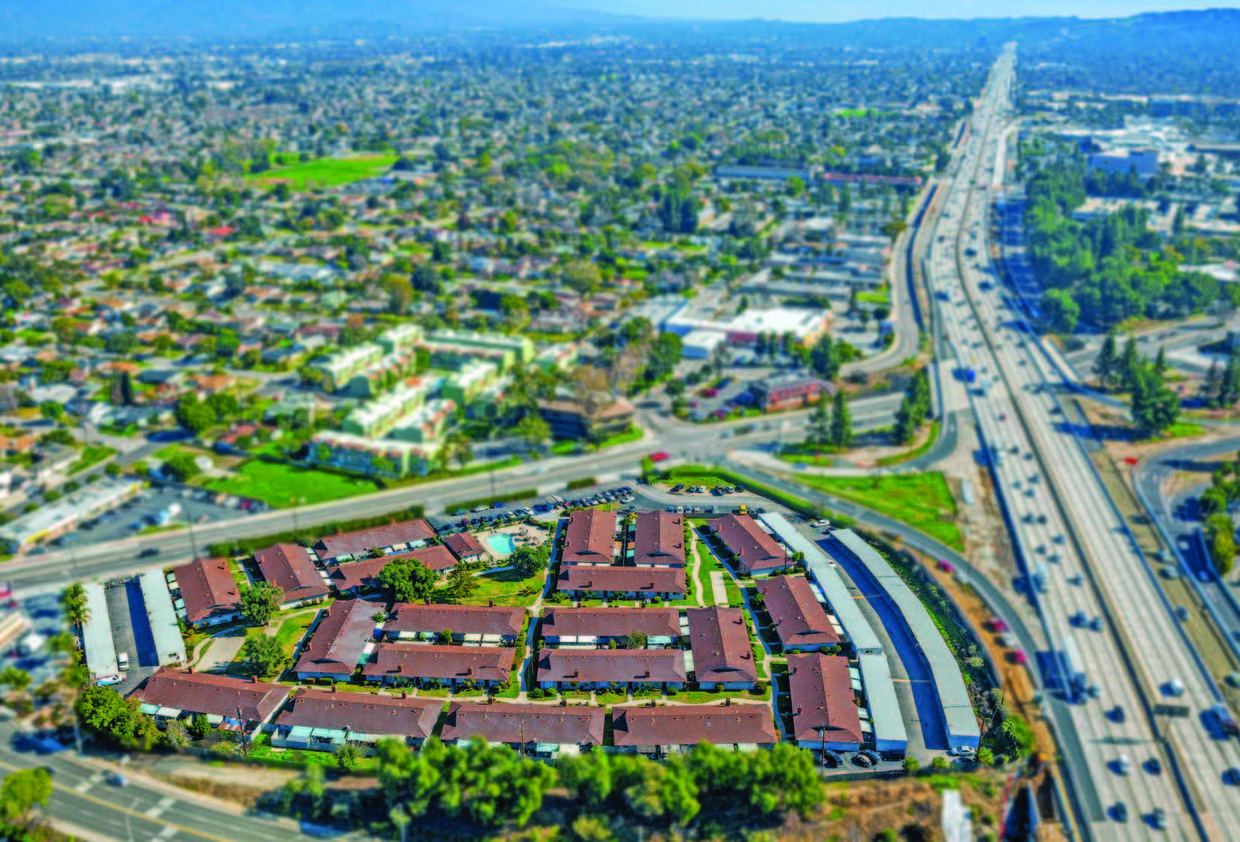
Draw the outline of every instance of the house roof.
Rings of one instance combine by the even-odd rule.
[[[814,653],[788,655],[790,697],[793,714],[793,731],[797,740],[821,740],[824,733],[827,741],[861,742],[862,737],[859,717],[846,657]]]
[[[255,561],[265,580],[284,591],[284,602],[326,596],[330,590],[305,548],[296,544],[282,543],[254,553]]]
[[[559,589],[575,591],[614,592],[685,593],[687,579],[684,568],[646,568],[611,566],[607,567],[580,566],[565,566],[557,582]]]
[[[501,682],[509,679],[515,651],[510,648],[380,643],[376,648],[374,660],[363,667],[363,675],[369,679],[391,678],[492,681]]]
[[[363,658],[366,645],[374,640],[375,614],[385,607],[378,603],[357,599],[336,602],[328,610],[312,633],[309,644],[305,646],[295,666],[297,672],[331,673],[347,677],[351,676]]]
[[[559,681],[606,682],[684,682],[686,678],[684,652],[677,650],[543,649],[538,662],[537,677],[538,682]]]
[[[562,560],[565,564],[585,564],[608,565],[613,561],[616,515],[612,512],[594,508],[572,512],[565,533]]]
[[[682,515],[664,511],[650,511],[636,515],[633,564],[685,566],[684,524]]]
[[[704,742],[715,744],[748,744],[769,745],[780,741],[768,705],[733,704],[701,706],[685,705],[661,707],[616,707],[613,712],[613,741],[615,746],[689,746]]]
[[[687,612],[696,681],[701,682],[720,682],[757,681],[757,672],[743,610],[739,608],[691,608]]]
[[[457,564],[458,560],[447,547],[440,545],[431,545],[433,546],[417,549],[407,554],[423,563],[430,570],[440,572],[451,569]]]
[[[379,558],[370,558],[347,562],[329,567],[329,579],[332,586],[341,592],[357,588],[366,589],[379,587],[378,576],[386,565],[406,554]]]
[[[786,563],[785,555],[781,546],[769,535],[749,516],[729,514],[711,521],[711,528],[728,548],[741,566],[750,572],[769,570],[784,567]]]
[[[807,579],[802,576],[777,576],[757,581],[757,587],[764,597],[764,604],[781,642],[785,647],[794,646],[810,647],[817,646],[831,646],[839,643],[841,639],[833,627],[823,607],[817,600]]]
[[[144,702],[187,712],[215,715],[234,720],[239,718],[248,722],[266,721],[284,702],[289,693],[289,688],[282,685],[204,673],[193,673],[161,668],[142,682],[130,695]]]
[[[482,554],[486,554],[486,550],[478,539],[472,533],[462,532],[449,535],[443,539],[444,544],[459,560]]]
[[[477,736],[494,743],[548,743],[564,745],[599,746],[603,744],[605,709],[601,707],[578,705],[564,707],[532,704],[490,704],[454,702],[449,706],[441,736],[444,741],[468,739]]]
[[[189,623],[194,624],[218,615],[230,614],[238,610],[240,598],[238,584],[233,578],[225,559],[206,559],[198,558],[173,570],[180,593],[185,605],[186,617]]]
[[[525,609],[518,607],[496,607],[486,606],[396,603],[384,628],[385,632],[418,632],[437,633],[450,628],[455,634],[518,636],[524,623]]]
[[[552,636],[567,637],[621,637],[633,632],[641,632],[650,637],[680,637],[680,627],[678,610],[673,608],[574,608],[552,607],[544,610],[541,629],[544,638]]]
[[[427,541],[434,538],[435,532],[425,520],[417,519],[394,524],[321,537],[313,547],[320,559],[330,559],[345,555],[355,555],[367,552],[372,549],[419,541]]]
[[[293,696],[291,703],[275,720],[279,726],[336,729],[347,727],[351,733],[381,736],[407,736],[423,740],[430,737],[442,709],[442,701],[350,692],[340,693],[303,688]]]

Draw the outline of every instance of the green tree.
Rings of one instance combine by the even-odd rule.
[[[59,423],[65,413],[65,407],[61,404],[53,401],[49,401],[39,405],[39,412],[42,417],[54,423]]]
[[[1063,334],[1069,334],[1073,333],[1079,321],[1080,315],[1080,307],[1067,291],[1060,289],[1050,289],[1045,291],[1042,297],[1042,309],[1053,331]]]
[[[72,583],[62,592],[60,601],[62,610],[68,622],[76,628],[80,629],[90,617],[90,611],[84,586],[80,583]]]
[[[621,648],[628,650],[632,650],[645,649],[648,641],[646,633],[635,631],[624,636],[621,641]]]
[[[182,395],[178,400],[174,412],[177,423],[183,428],[198,436],[217,423],[216,415],[210,406],[199,400],[196,392],[190,391]]]
[[[6,822],[29,823],[31,810],[36,806],[45,806],[49,803],[53,788],[52,778],[48,771],[42,768],[11,770],[0,784],[0,814]]]
[[[1216,571],[1220,577],[1229,576],[1233,569],[1237,550],[1234,525],[1227,514],[1221,512],[1208,516],[1205,525],[1206,542],[1210,557]]]
[[[13,691],[20,693],[24,691],[28,688],[32,681],[32,677],[29,672],[12,665],[7,665],[0,673],[0,686],[10,687]]]
[[[507,564],[513,567],[522,578],[530,578],[545,570],[549,562],[550,552],[546,545],[531,546],[524,545],[516,548],[507,560]]]
[[[437,578],[435,572],[428,569],[419,559],[407,557],[394,560],[386,565],[380,572],[378,580],[389,602],[412,603],[421,602],[430,597],[434,590]]]
[[[809,432],[808,438],[810,443],[815,446],[822,447],[827,445],[831,442],[832,434],[832,420],[828,397],[825,390],[820,396],[808,418]]]
[[[563,274],[563,281],[566,286],[586,298],[591,296],[600,288],[602,281],[600,271],[597,265],[591,262],[578,260],[570,263],[565,267]]]
[[[265,626],[280,608],[284,601],[284,594],[281,588],[265,583],[258,583],[251,586],[242,586],[240,590],[240,615],[245,622],[253,626]]]
[[[1109,332],[1104,339],[1100,351],[1093,364],[1093,372],[1097,376],[1100,386],[1105,388],[1111,386],[1118,369],[1118,355],[1116,337],[1114,332]]]
[[[1131,418],[1143,436],[1151,436],[1163,433],[1178,421],[1180,408],[1179,399],[1173,390],[1166,386],[1150,365],[1143,363],[1131,380]]]
[[[921,369],[910,379],[900,406],[897,411],[893,431],[893,437],[897,444],[906,444],[911,441],[926,418],[931,407],[931,396],[928,375],[925,369]]]
[[[527,411],[513,430],[514,434],[521,438],[530,447],[537,447],[550,439],[551,435],[550,427],[539,413]]]
[[[1117,369],[1118,380],[1123,391],[1132,392],[1137,386],[1137,379],[1140,375],[1145,362],[1140,354],[1135,337],[1130,337],[1125,344]]]
[[[287,664],[289,659],[276,637],[264,634],[248,635],[242,646],[240,652],[250,674],[261,677],[274,676],[281,672]]]
[[[846,395],[843,390],[838,390],[834,398],[830,423],[829,438],[831,445],[837,448],[846,448],[851,445],[853,438],[853,432],[851,416]]]
[[[162,471],[165,475],[180,482],[187,482],[200,474],[201,470],[193,454],[185,451],[179,451],[163,463]]]
[[[477,578],[468,570],[458,565],[453,568],[449,574],[447,582],[447,590],[455,600],[460,601],[467,599],[475,594],[480,586]]]

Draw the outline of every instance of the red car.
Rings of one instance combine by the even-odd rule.
[[[660,451],[650,454],[651,461],[656,463],[667,460],[670,456],[670,454],[664,451]]]
[[[940,559],[937,564],[938,568],[943,571],[949,573],[954,572],[954,565],[950,562],[944,559]]]
[[[1009,626],[1005,621],[1000,618],[992,618],[989,624],[992,631],[998,633],[1009,631]]]
[[[1010,654],[1011,662],[1015,664],[1024,664],[1028,663],[1028,657],[1024,650],[1013,650]]]

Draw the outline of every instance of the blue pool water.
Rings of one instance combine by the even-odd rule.
[[[485,536],[485,541],[491,551],[498,555],[505,556],[511,554],[515,549],[515,545],[512,535],[505,533]]]

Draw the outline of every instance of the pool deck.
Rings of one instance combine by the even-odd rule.
[[[486,532],[479,536],[480,540],[488,550],[494,559],[498,561],[508,557],[516,547],[524,545],[540,545],[546,542],[548,534],[548,530],[521,523]],[[492,538],[507,537],[512,543],[512,549],[502,551],[492,544]]]

